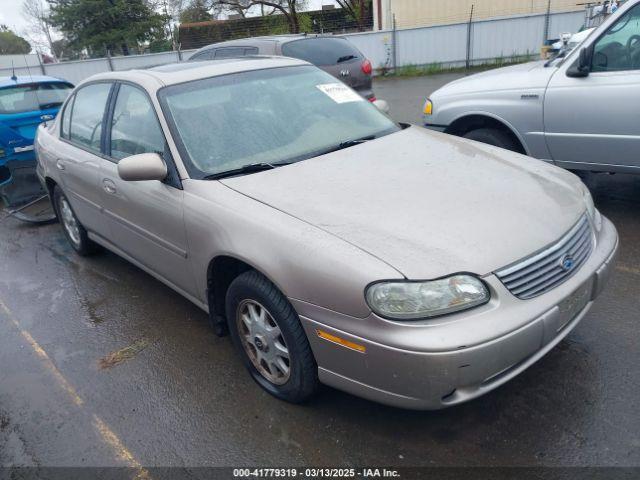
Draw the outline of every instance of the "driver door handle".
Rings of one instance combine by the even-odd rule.
[[[116,186],[114,182],[108,179],[103,179],[103,188],[107,193],[112,194],[116,194],[117,192]]]
[[[66,168],[66,166],[63,160],[59,159],[57,159],[56,164],[57,169],[64,171]]]

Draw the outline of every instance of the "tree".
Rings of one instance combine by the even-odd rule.
[[[82,56],[82,52],[70,46],[68,41],[64,39],[60,39],[52,41],[52,46],[55,57],[59,60],[79,60]]]
[[[348,15],[352,17],[357,22],[359,31],[364,31],[367,25],[367,21],[368,15],[371,10],[371,0],[336,0],[340,7],[346,11]]]
[[[31,45],[23,38],[17,35],[5,25],[0,25],[0,55],[19,54],[28,54],[31,50]]]
[[[65,36],[72,48],[81,50],[86,48],[90,52],[104,52],[105,47],[110,51],[121,50],[123,55],[129,55],[130,46],[138,47],[140,43],[156,39],[163,36],[166,22],[166,15],[156,12],[146,0],[48,0],[51,8],[50,24],[59,29]]]
[[[212,16],[207,7],[205,0],[192,0],[187,7],[182,10],[179,17],[180,23],[193,23],[211,20]]]
[[[264,14],[264,8],[272,8],[271,13],[278,12],[286,17],[290,33],[300,33],[300,23],[299,12],[303,9],[306,4],[306,0],[213,0],[212,5],[228,9],[234,11],[246,13],[247,11],[255,6],[259,6]]]
[[[30,33],[36,36],[36,42],[30,34],[33,43],[37,43],[44,38],[46,46],[55,60],[57,60],[52,38],[48,7],[43,0],[24,0],[22,11],[23,15],[30,25]]]

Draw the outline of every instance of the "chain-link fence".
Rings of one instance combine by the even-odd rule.
[[[223,20],[215,20],[197,23],[181,24],[177,30],[177,38],[181,48],[186,49],[197,48],[214,43],[242,38],[293,33],[343,34],[371,30],[373,25],[373,19],[371,10],[361,18],[355,18],[343,9],[329,9],[316,11],[300,12],[294,17],[280,14]]]

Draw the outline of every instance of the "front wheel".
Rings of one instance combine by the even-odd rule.
[[[261,387],[274,396],[283,400],[294,403],[302,402],[314,395],[318,387],[317,366],[308,341],[297,314],[284,295],[268,280],[256,271],[249,271],[238,276],[230,285],[226,300],[226,311],[229,330],[234,344],[251,376]]]
[[[463,137],[468,139],[477,141],[516,152],[521,152],[521,149],[517,141],[508,133],[502,130],[491,128],[477,128],[464,134]]]

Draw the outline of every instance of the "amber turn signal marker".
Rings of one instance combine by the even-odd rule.
[[[362,345],[358,344],[334,335],[319,329],[316,329],[317,335],[321,338],[345,347],[362,353],[366,353],[366,347]]]
[[[427,99],[424,106],[423,113],[426,115],[432,115],[433,111],[433,103],[430,101],[432,100]]]

